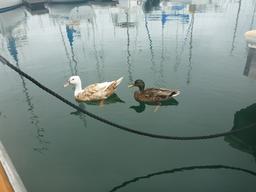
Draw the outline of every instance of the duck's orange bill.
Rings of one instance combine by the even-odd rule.
[[[14,192],[14,191],[11,185],[4,169],[0,161],[0,191],[3,192]]]

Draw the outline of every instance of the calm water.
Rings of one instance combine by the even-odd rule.
[[[80,104],[84,108],[98,115],[118,123],[135,129],[152,133],[182,136],[201,135],[227,131],[256,122],[256,71],[256,51],[247,49],[243,33],[255,27],[255,12],[256,0],[208,0],[194,1],[191,5],[189,0],[185,3],[161,2],[151,2],[121,1],[119,5],[103,4],[90,4],[48,5],[49,13],[39,15],[30,13],[23,7],[0,14],[0,53],[43,84],[73,102],[73,89],[63,87],[64,82],[73,74],[79,74],[84,86],[91,83],[125,77],[117,92],[119,98],[104,106]],[[256,136],[253,130],[229,137],[199,141],[169,141],[149,138],[124,132],[83,115],[49,95],[5,66],[0,65],[0,139],[6,147],[28,191],[43,192],[47,191],[60,192],[80,191],[97,192],[108,191],[128,180],[153,173],[186,166],[219,165],[235,166],[256,171]],[[120,189],[120,191],[233,191],[255,191],[255,177],[242,172],[222,169],[196,169],[192,171],[186,171],[154,176],[146,179],[138,180]],[[182,92],[173,105],[163,106],[155,113],[154,106],[140,106],[133,98],[133,89],[128,89],[126,85],[139,78],[146,82],[146,86],[157,87],[179,88]]]

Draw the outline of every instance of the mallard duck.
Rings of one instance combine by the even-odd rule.
[[[88,86],[83,89],[82,90],[82,86],[81,81],[79,76],[71,76],[68,81],[64,84],[64,87],[66,87],[71,84],[71,85],[75,85],[75,87],[74,96],[77,101],[102,101],[106,99],[114,93],[114,91],[116,91],[118,85],[120,84],[123,79],[123,77],[120,78],[116,80],[109,82],[95,83]]]
[[[134,97],[136,101],[140,102],[158,104],[156,105],[161,105],[161,102],[170,100],[170,99],[179,95],[181,91],[177,90],[172,90],[164,88],[149,88],[145,89],[145,84],[143,80],[138,79],[132,84],[127,87],[133,87],[135,86],[139,88],[139,91],[135,91],[134,93]]]

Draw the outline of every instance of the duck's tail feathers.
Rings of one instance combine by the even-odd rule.
[[[181,90],[177,90],[172,93],[172,97],[176,97],[176,96],[180,95],[181,92],[179,91]]]
[[[116,86],[117,86],[122,82],[123,78],[124,77],[120,77],[120,78],[116,80]]]

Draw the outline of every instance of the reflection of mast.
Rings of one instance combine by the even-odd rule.
[[[87,127],[87,122],[85,117],[87,116],[79,111],[76,111],[74,112],[69,113],[73,115],[78,115],[79,117],[82,121],[85,128]],[[81,102],[78,102],[79,107],[85,110],[85,104]]]
[[[103,81],[103,78],[101,73],[100,64],[100,60],[98,54],[98,52],[96,46],[95,30],[94,22],[92,22],[93,38],[93,46],[94,52],[96,63],[96,68],[98,76],[99,81]]]
[[[59,24],[59,29],[61,34],[63,45],[64,45],[65,53],[68,59],[69,65],[70,70],[72,75],[76,75],[75,74],[73,70],[73,67],[71,65],[72,62],[69,55],[67,47],[65,41],[64,36],[61,29],[61,27]]]
[[[158,78],[159,82],[158,84],[159,86],[162,85],[164,82],[164,65],[165,57],[164,53],[165,55],[164,42],[164,23],[162,23],[161,38],[161,54],[160,67],[158,73],[159,71],[159,80]]]
[[[255,5],[254,6],[252,18],[250,26],[250,30],[251,30],[254,22],[255,13],[256,9],[256,2],[255,0]]]
[[[102,31],[101,32],[100,48],[101,49],[100,53],[101,67],[101,71],[103,75],[102,80],[104,79],[104,74],[105,60],[105,54],[104,49],[105,51],[104,46],[104,40],[103,33],[104,35],[104,30],[105,29],[101,28]],[[96,26],[98,30],[97,24],[96,22]]]
[[[193,20],[191,19],[190,23],[187,29],[187,34],[186,32],[185,37],[181,46],[181,49],[180,54],[177,55],[177,61],[174,67],[174,70],[177,71],[179,66],[181,62],[181,57],[185,49],[186,44],[189,37],[189,35],[191,32],[192,24]]]
[[[38,117],[35,113],[34,110],[34,106],[31,100],[31,96],[29,94],[28,87],[27,89],[26,83],[24,77],[20,75],[21,81],[22,81],[23,91],[25,95],[25,99],[27,103],[28,107],[28,111],[30,112],[30,122],[36,127],[37,135],[38,136],[36,136],[41,146],[39,147],[35,147],[34,150],[39,152],[42,153],[43,151],[47,151],[48,149],[47,144],[50,143],[43,138],[45,137],[44,132],[45,132],[44,128],[40,127],[39,124],[40,123]],[[17,67],[20,68],[18,58],[18,53],[15,40],[13,37],[9,37],[11,38],[8,38],[8,49],[11,55],[15,61]]]
[[[134,46],[136,51],[137,51],[137,47],[138,37],[138,27],[137,22],[138,22],[136,19],[136,26],[135,24],[136,32]],[[136,11],[137,16],[136,14],[136,18],[138,18],[139,17]],[[139,4],[139,1],[138,2]]]
[[[192,13],[191,22],[191,31],[190,35],[189,48],[189,63],[188,67],[187,80],[187,84],[189,84],[191,80],[192,63],[192,52],[193,44],[192,46],[193,40],[193,35],[194,19],[194,13]]]
[[[234,30],[232,42],[230,54],[232,55],[233,52],[235,47],[234,46],[236,35],[238,24],[239,17],[241,8],[241,0],[239,0],[238,4],[239,2],[239,4],[236,18]]]
[[[129,82],[132,83],[133,81],[132,72],[132,68],[130,58],[131,58],[130,47],[130,38],[129,29],[129,25],[127,25],[127,60],[128,72]],[[128,11],[124,14],[126,14],[127,23],[129,23],[129,16]]]
[[[151,69],[155,72],[155,68],[154,55],[153,49],[151,36],[149,30],[148,25],[148,21],[146,16],[145,19],[145,26],[149,42],[149,47],[151,55],[151,61],[152,65]]]
[[[178,50],[178,28],[179,30],[178,25],[178,20],[175,22],[177,23],[176,28],[176,49],[175,47],[176,59],[175,57],[176,61],[176,62],[174,66],[174,70],[177,71],[179,63],[178,59],[179,61]]]
[[[71,55],[72,61],[73,61],[75,65],[74,68],[74,72],[76,76],[78,72],[77,65],[78,67],[78,62],[76,61],[73,47],[74,38],[74,34],[76,31],[74,28],[67,25],[66,27],[66,31],[68,39],[70,44],[71,50]]]
[[[80,113],[79,116],[83,123],[85,128],[87,127],[87,122],[85,116],[86,118],[86,115],[82,113]],[[86,110],[85,104],[81,102],[79,103],[79,107],[85,110]]]

